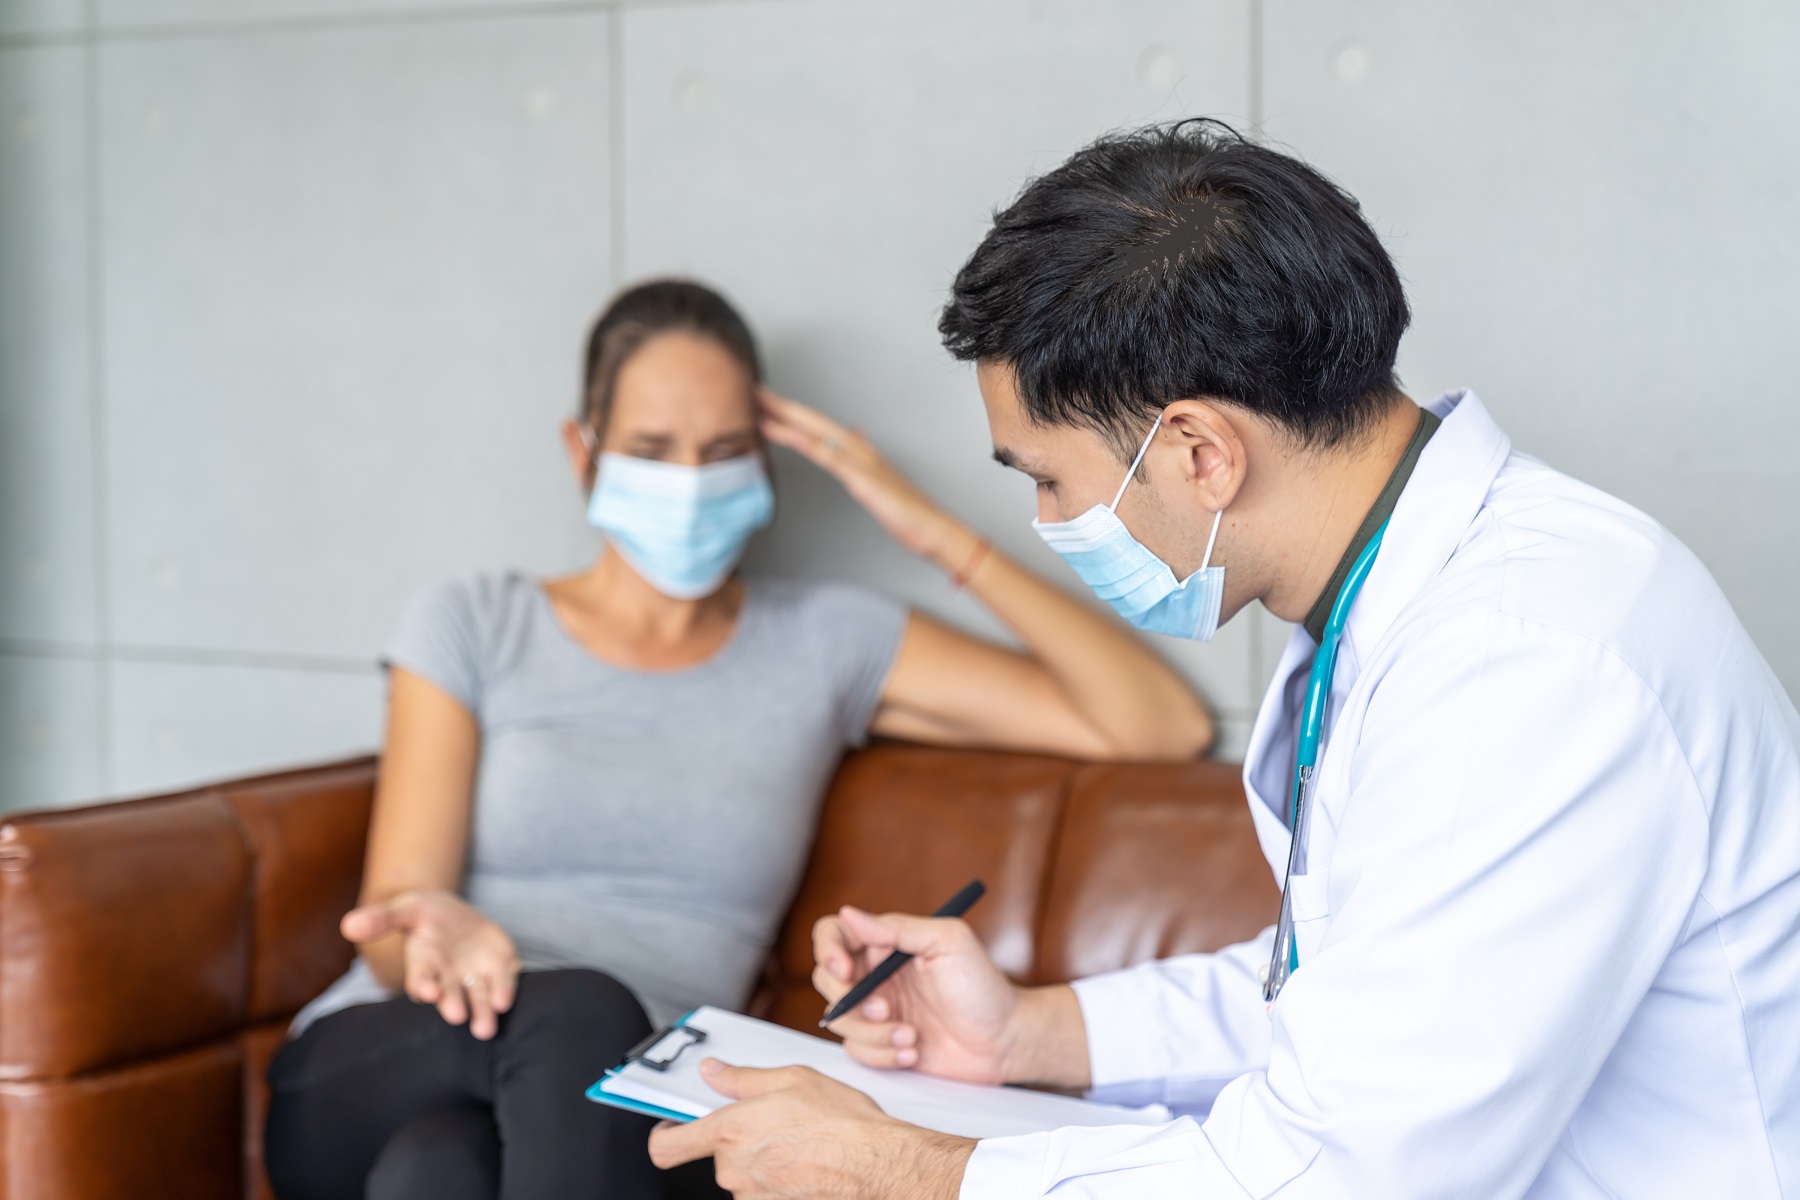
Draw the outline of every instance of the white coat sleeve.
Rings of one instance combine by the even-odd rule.
[[[1072,1129],[979,1143],[963,1179],[962,1200],[1039,1197],[1145,1200],[1281,1196],[1281,1200],[1447,1196],[1518,1197],[1529,1188],[1685,926],[1702,878],[1708,826],[1704,800],[1655,693],[1608,649],[1582,637],[1495,612],[1456,616],[1416,638],[1380,680],[1365,709],[1347,713],[1332,734],[1354,747],[1347,794],[1322,817],[1336,834],[1326,879],[1307,887],[1325,906],[1302,936],[1303,960],[1273,1008],[1268,1066],[1228,1083],[1202,1125],[1187,1118],[1159,1128]],[[1116,1007],[1150,1021],[1192,989],[1178,974],[1133,973],[1145,995]],[[1166,1051],[1154,1061],[1142,1043],[1137,1071],[1204,1060],[1205,1052]],[[1208,1018],[1179,1024],[1185,1037],[1205,1037]],[[1112,1055],[1116,1031],[1099,1031],[1095,1045]]]
[[[1206,1109],[1228,1082],[1268,1062],[1272,1026],[1261,996],[1260,973],[1271,959],[1274,931],[1271,927],[1255,939],[1212,953],[1179,956],[1077,981],[1074,986],[1088,1034],[1093,1099],[1135,1106],[1160,1102],[1174,1108]]]

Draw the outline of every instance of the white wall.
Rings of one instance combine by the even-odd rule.
[[[162,787],[373,746],[382,696],[373,661],[406,596],[439,578],[487,566],[565,569],[593,552],[553,432],[573,398],[583,325],[619,280],[674,269],[713,278],[741,301],[765,337],[776,385],[848,418],[1009,550],[1070,581],[1029,532],[1030,488],[990,463],[971,379],[939,350],[932,328],[949,276],[1017,186],[1102,129],[1199,112],[1260,124],[1356,190],[1399,259],[1419,315],[1401,369],[1416,394],[1472,383],[1524,447],[1635,502],[1672,526],[1711,564],[1791,692],[1800,692],[1800,641],[1781,608],[1800,588],[1799,396],[1784,354],[1800,315],[1800,137],[1788,117],[1799,100],[1800,17],[1784,2],[1447,5],[1429,0],[729,0],[628,5],[377,0],[0,0],[0,808]],[[978,629],[992,625],[800,463],[779,463],[782,521],[755,553],[765,569],[865,580]],[[1211,648],[1164,644],[1219,708],[1235,752],[1282,632],[1270,620],[1234,622]]]

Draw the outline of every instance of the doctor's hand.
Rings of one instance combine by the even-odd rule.
[[[420,890],[400,893],[385,901],[356,908],[343,917],[339,927],[345,939],[360,945],[394,933],[403,937],[404,991],[413,1000],[433,1004],[446,1022],[457,1026],[467,1021],[472,1036],[485,1041],[497,1033],[498,1017],[513,1006],[519,968],[518,957],[510,937],[477,909],[449,891]]]
[[[932,500],[886,460],[862,433],[851,430],[812,408],[763,389],[759,393],[762,432],[769,441],[796,451],[839,480],[849,494],[875,518],[889,535],[910,552],[936,561],[945,571],[954,573],[964,568],[982,539]]]
[[[831,1005],[894,949],[915,957],[854,1011],[831,1024],[852,1058],[871,1066],[916,1069],[932,1075],[982,1084],[1031,1083],[1065,1087],[1086,1087],[1091,1077],[1085,1028],[1074,992],[1066,987],[1024,988],[1014,985],[996,968],[968,924],[960,919],[888,914],[876,917],[848,905],[814,924],[814,986]]]
[[[714,1157],[716,1181],[738,1200],[833,1200],[852,1196],[868,1200],[955,1200],[974,1141],[920,1129],[889,1117],[866,1095],[806,1068],[755,1069],[733,1067],[709,1058],[701,1066],[702,1077],[716,1091],[736,1101],[705,1117],[687,1124],[665,1122],[653,1131],[649,1144],[651,1159],[662,1170],[708,1156]]]

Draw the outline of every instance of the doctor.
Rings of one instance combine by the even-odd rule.
[[[953,354],[975,362],[998,459],[1038,481],[1038,529],[1088,583],[1139,628],[1202,640],[1254,599],[1297,626],[1258,716],[1244,772],[1249,801],[1271,868],[1284,883],[1283,921],[1254,942],[1044,989],[1012,986],[961,922],[845,910],[816,929],[817,985],[829,1000],[895,946],[918,958],[838,1029],[862,1061],[963,1079],[1087,1089],[1109,1101],[1166,1102],[1184,1115],[1167,1126],[1078,1129],[974,1143],[894,1122],[858,1093],[805,1071],[710,1067],[714,1086],[741,1102],[652,1138],[660,1165],[714,1154],[721,1183],[740,1197],[1028,1198],[1592,1198],[1800,1197],[1800,718],[1702,565],[1654,520],[1517,452],[1473,394],[1451,394],[1422,409],[1399,391],[1392,364],[1409,312],[1393,265],[1350,197],[1304,164],[1205,121],[1107,137],[1024,189],[960,272],[940,327]]]

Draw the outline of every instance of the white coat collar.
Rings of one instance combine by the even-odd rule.
[[[1426,406],[1444,422],[1426,445],[1396,505],[1374,565],[1351,612],[1345,635],[1349,661],[1341,653],[1340,668],[1365,660],[1404,609],[1443,568],[1480,512],[1493,481],[1512,450],[1509,442],[1472,390],[1447,392]],[[1287,796],[1262,796],[1253,782],[1274,742],[1292,753],[1291,725],[1296,718],[1283,693],[1289,679],[1309,662],[1316,645],[1303,627],[1295,626],[1259,709],[1245,758],[1244,783],[1261,845],[1279,877],[1288,853],[1288,831],[1273,810],[1285,808]]]
[[[1494,481],[1512,449],[1509,438],[1494,422],[1474,391],[1463,389],[1444,394],[1426,406],[1444,422],[1426,445],[1394,509],[1374,565],[1350,613],[1345,632],[1363,663],[1403,610],[1445,566],[1482,509]]]

